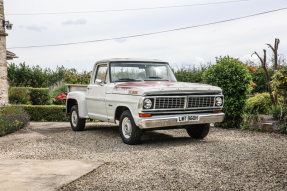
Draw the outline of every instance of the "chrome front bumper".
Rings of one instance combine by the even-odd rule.
[[[198,114],[194,113],[194,114],[185,115],[187,114],[170,115],[167,115],[155,116],[143,118],[139,118],[138,121],[138,125],[140,129],[147,129],[163,127],[175,126],[179,126],[195,124],[200,124],[209,123],[222,122],[224,118],[225,114],[223,113],[212,114],[208,113],[202,113]],[[190,115],[196,115],[200,116],[200,117],[199,121],[177,122],[178,117],[183,116],[188,116]]]

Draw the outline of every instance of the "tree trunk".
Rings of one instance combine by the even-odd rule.
[[[280,41],[279,39],[275,39],[274,47],[273,47],[269,44],[266,45],[270,46],[268,47],[272,49],[274,56],[274,72],[278,70],[278,48]],[[275,94],[275,101],[274,99],[276,106],[278,103],[278,96],[279,95]]]
[[[273,105],[277,105],[277,102],[276,104],[275,99],[272,93],[272,91],[270,83],[270,78],[268,72],[266,68],[266,51],[267,50],[263,49],[264,53],[264,59],[263,59],[259,56],[257,52],[255,52],[251,55],[256,54],[259,59],[260,59],[262,66],[263,70],[264,68],[266,80],[267,82],[268,92],[269,92],[272,104]]]

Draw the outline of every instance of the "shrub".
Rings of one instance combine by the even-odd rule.
[[[283,124],[280,124],[280,132],[282,133],[286,133],[287,131],[287,127],[285,123],[281,123]]]
[[[66,70],[63,66],[59,67],[57,66],[56,70],[54,71],[53,71],[49,68],[42,69],[40,66],[34,66],[30,68],[29,66],[24,63],[20,63],[19,65],[12,63],[7,65],[9,85],[15,87],[23,86],[27,86],[37,88],[43,88],[51,86],[62,80],[65,76]]]
[[[62,94],[62,93],[67,95],[68,91],[67,93],[67,86],[65,84],[67,83],[61,82],[58,83],[54,86],[50,87],[49,89],[51,97],[53,98],[61,94]]]
[[[254,74],[253,72],[252,77],[253,81],[256,85],[252,91],[252,93],[259,93],[268,92],[267,83],[264,70],[262,67],[258,67],[258,69]],[[270,77],[272,77],[274,73],[273,69],[267,68],[267,70],[269,74]]]
[[[49,105],[51,104],[49,90],[48,88],[31,88],[30,91],[30,95],[32,104],[35,105]]]
[[[9,87],[8,93],[9,97],[9,102],[15,104],[31,104],[30,100],[31,98],[29,94],[29,92],[30,88],[22,87],[16,87],[18,88],[13,87]]]
[[[12,106],[7,106],[0,108],[0,136],[15,132],[29,124],[30,118],[30,117],[25,110],[21,107],[17,106],[18,107]]]
[[[194,65],[187,68],[183,66],[180,67],[182,68],[177,68],[177,70],[174,70],[174,73],[177,80],[181,82],[188,82],[197,83],[201,83],[203,82],[202,75],[204,71],[211,67],[211,63],[207,63],[207,65],[200,64],[200,66],[199,67],[195,67]]]
[[[63,110],[65,107],[66,106],[48,105],[43,106],[39,105],[24,105],[23,108],[28,112],[31,117],[31,121],[69,121],[69,116],[64,113],[63,114]]]
[[[287,116],[287,107],[282,107],[282,105],[278,105],[276,106],[272,106],[270,109],[270,113],[274,118],[279,120],[282,124],[283,123],[284,117]]]
[[[39,88],[21,87],[10,87],[9,90],[9,99],[10,103],[22,104],[26,104],[31,105],[29,104],[38,105],[49,105],[51,104],[49,90],[48,88]]]
[[[265,123],[266,122],[265,118],[260,116],[257,114],[244,114],[243,117],[242,123],[240,128],[243,129],[248,130],[252,130],[259,131],[261,129],[262,123]]]
[[[278,71],[277,70],[272,78],[272,83],[271,81],[272,89],[273,87],[275,93],[276,93],[280,96],[284,97],[285,99],[285,104],[287,101],[287,71],[286,67],[285,70],[282,66]]]
[[[246,112],[252,114],[268,114],[270,109],[272,105],[271,99],[269,93],[263,93],[259,94],[259,93],[248,99],[246,105]]]
[[[225,98],[224,102],[224,106],[222,110],[225,114],[224,122],[216,124],[226,128],[234,127],[238,128],[240,125],[244,111],[245,104],[250,91],[251,90],[250,83],[252,79],[248,69],[244,66],[241,63],[238,59],[233,59],[228,56],[223,58],[216,58],[216,63],[218,63],[207,70],[203,73],[203,78],[206,83],[218,86],[222,89]]]
[[[65,82],[69,84],[89,84],[90,82],[91,75],[90,74],[91,72],[84,71],[84,72],[80,74],[81,73],[79,73],[74,69],[70,69],[72,70],[69,70],[66,74],[64,81]]]

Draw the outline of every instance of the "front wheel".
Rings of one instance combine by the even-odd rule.
[[[135,123],[131,114],[130,111],[124,111],[121,116],[120,119],[119,127],[120,129],[120,134],[122,139],[125,144],[133,145],[137,144],[141,141],[142,131]]]
[[[187,132],[189,135],[191,137],[195,139],[202,139],[206,137],[209,132],[210,128],[210,124],[194,124],[196,125],[191,125],[186,128]]]
[[[83,131],[85,127],[86,120],[84,119],[82,119],[79,117],[78,106],[76,105],[72,107],[70,113],[70,122],[71,126],[74,131]]]

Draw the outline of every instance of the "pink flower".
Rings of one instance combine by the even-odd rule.
[[[66,97],[68,96],[62,93],[61,95],[62,97]]]
[[[53,99],[60,99],[62,97],[58,96]]]

